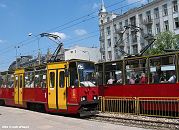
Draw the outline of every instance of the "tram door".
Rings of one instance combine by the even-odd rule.
[[[15,73],[15,78],[14,83],[15,81],[14,85],[15,83],[14,92],[14,98],[15,104],[23,105],[23,93],[24,79],[24,70],[16,70]]]
[[[67,95],[66,96],[66,91],[67,83],[66,85],[67,77],[65,77],[64,64],[64,63],[62,64],[48,65],[48,107],[51,109],[67,109],[66,101]]]
[[[64,69],[60,69],[62,70],[58,70],[58,108],[62,109],[66,109],[67,108],[66,103],[66,96],[67,98],[66,93],[66,89],[67,83],[66,85],[67,78],[65,77],[65,73]]]

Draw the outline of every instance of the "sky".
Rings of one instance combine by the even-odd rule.
[[[69,48],[76,45],[88,47],[99,47],[99,35],[98,14],[100,6],[101,0],[0,0],[0,71],[4,71],[8,69],[9,65],[19,56],[30,55],[37,56],[38,50],[40,50],[44,55],[49,47],[52,53],[57,46],[57,45],[46,37],[39,37],[39,34],[46,32],[49,33],[53,33],[60,36],[65,48]],[[146,3],[146,0],[103,0],[108,12],[120,13],[125,11],[136,6]],[[28,35],[31,34],[31,36]]]

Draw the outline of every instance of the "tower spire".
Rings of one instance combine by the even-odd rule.
[[[101,0],[101,7],[100,12],[105,13],[106,11],[105,4],[104,6],[104,2],[105,1]]]

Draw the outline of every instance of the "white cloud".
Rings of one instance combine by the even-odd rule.
[[[76,35],[81,36],[87,34],[87,31],[83,29],[76,29],[75,31]]]
[[[0,7],[5,8],[7,7],[7,5],[2,3],[0,3]]]
[[[67,35],[63,33],[57,32],[52,32],[51,34],[57,35],[58,36],[63,40],[67,38]]]

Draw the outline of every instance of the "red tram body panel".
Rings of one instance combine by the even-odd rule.
[[[101,86],[98,88],[102,91],[100,91],[100,95],[105,96],[129,97],[160,97],[164,98],[171,97],[179,97],[179,83],[175,83],[177,84],[147,84],[129,85],[109,85]]]

